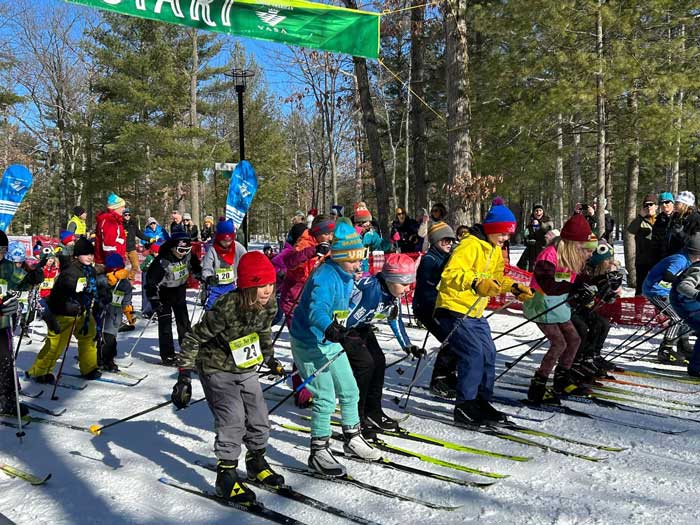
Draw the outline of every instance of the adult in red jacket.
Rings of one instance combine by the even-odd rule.
[[[126,232],[124,228],[122,215],[125,208],[125,200],[113,193],[110,193],[107,200],[107,209],[97,215],[97,223],[95,239],[95,255],[94,259],[96,263],[104,264],[106,257],[112,253],[116,253],[126,260]]]

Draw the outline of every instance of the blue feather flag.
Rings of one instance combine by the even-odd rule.
[[[28,192],[32,185],[33,181],[31,173],[25,166],[19,165],[11,165],[6,169],[0,182],[0,230],[6,231],[12,221],[19,206]]]
[[[244,218],[250,207],[254,198],[258,185],[257,179],[254,168],[247,160],[243,160],[237,164],[235,169],[232,174],[227,197],[226,208],[226,218],[233,220],[236,229],[240,228]]]

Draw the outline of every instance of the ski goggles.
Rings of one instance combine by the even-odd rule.
[[[184,247],[176,247],[175,249],[178,254],[182,255],[186,255],[190,253],[191,251],[191,246],[186,246]]]

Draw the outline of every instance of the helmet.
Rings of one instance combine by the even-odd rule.
[[[415,271],[416,273],[415,263],[413,259],[407,255],[398,253],[392,253],[387,256],[381,272],[383,277],[386,282],[391,283],[409,284],[414,282],[416,279]]]
[[[7,254],[6,257],[9,261],[22,263],[26,260],[26,253],[25,248],[23,244],[17,241],[13,241],[9,243]]]

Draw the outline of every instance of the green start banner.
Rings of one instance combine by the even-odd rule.
[[[66,0],[69,2],[132,16],[250,38],[278,42],[295,46],[313,48],[370,58],[378,58],[379,48],[380,14],[299,0],[275,0],[271,2],[242,0]]]

